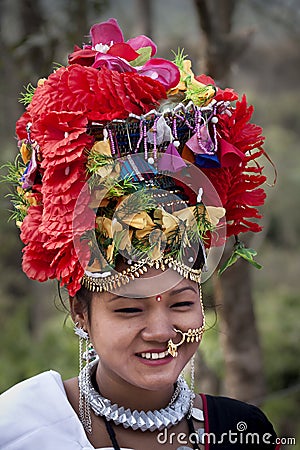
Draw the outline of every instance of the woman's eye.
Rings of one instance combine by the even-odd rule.
[[[175,308],[188,307],[192,306],[195,303],[191,301],[184,301],[182,302],[177,302],[172,305],[171,304],[171,308]]]
[[[116,309],[115,312],[120,313],[126,313],[130,314],[131,313],[135,313],[142,312],[142,310],[138,308],[128,307],[129,308],[124,308]]]

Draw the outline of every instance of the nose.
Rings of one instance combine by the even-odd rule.
[[[167,314],[160,311],[159,313],[154,316],[153,315],[149,316],[145,325],[141,333],[143,339],[148,342],[166,343],[170,339],[175,339],[176,333],[174,329],[174,325],[171,321]]]

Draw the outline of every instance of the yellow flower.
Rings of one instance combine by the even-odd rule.
[[[122,251],[126,249],[130,252],[132,236],[134,231],[128,228],[123,228],[122,223],[118,222],[116,218],[115,217],[112,221],[112,231],[114,242],[117,243],[118,248]]]
[[[160,207],[155,210],[154,215],[156,222],[157,223],[161,225],[162,229],[166,235],[173,231],[178,227],[179,221],[178,219],[171,214],[166,211],[163,207]]]
[[[26,192],[24,195],[24,197],[30,206],[37,206],[38,204],[38,202],[36,196],[31,194],[30,192]]]
[[[96,218],[96,224],[99,230],[108,238],[113,238],[112,223],[112,221],[108,218],[102,216]],[[108,245],[106,253],[106,257],[108,261],[112,261],[113,254],[114,248],[114,242],[113,242],[109,245]]]
[[[97,216],[96,219],[96,223],[99,230],[105,233],[108,238],[112,238],[112,223],[111,219],[108,218],[103,216]]]
[[[194,104],[200,106],[207,105],[211,100],[214,96],[216,92],[215,87],[211,85],[206,85],[196,80],[193,72],[191,66],[191,60],[184,60],[180,72],[181,75],[179,84],[173,89],[168,92],[168,97],[176,96],[180,93],[185,93],[185,100],[192,100]]]
[[[97,141],[93,146],[90,152],[88,160],[88,167],[93,167],[93,162],[94,158],[97,162],[97,155],[101,155],[105,157],[110,158],[112,157],[110,146],[110,144],[108,140],[104,140],[100,141]],[[113,161],[108,159],[108,160],[107,164],[98,167],[95,173],[98,175],[102,178],[104,178],[111,174],[114,168],[114,163]]]
[[[196,220],[194,215],[193,212],[193,207],[188,207],[181,210],[177,211],[176,210],[173,214],[174,216],[184,222],[186,227],[190,228],[196,224]]]
[[[38,80],[37,85],[39,87],[44,85],[44,83],[48,80],[46,78],[42,78]]]
[[[163,231],[156,228],[149,234],[149,241],[152,247],[149,253],[149,255],[153,261],[155,261],[163,256],[163,254],[166,244],[167,240],[165,235]]]
[[[225,216],[226,212],[225,208],[222,207],[206,206],[206,216],[207,218],[213,226],[216,226],[219,222],[221,218]]]
[[[151,232],[155,226],[155,224],[150,217],[147,212],[143,211],[142,212],[134,214],[128,216],[127,220],[123,221],[128,224],[130,226],[137,229],[136,234],[136,235],[138,239],[142,239],[143,237]]]
[[[31,153],[31,149],[27,146],[27,144],[23,142],[21,146],[20,151],[24,164],[26,164],[30,161],[32,152]]]
[[[109,156],[109,157],[112,156],[110,146],[109,140],[104,140],[100,141],[97,141],[93,146],[91,150],[91,152],[94,152],[102,155]]]

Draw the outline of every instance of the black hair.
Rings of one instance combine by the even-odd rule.
[[[93,296],[94,293],[83,286],[81,286],[81,287],[77,292],[75,296],[79,302],[80,302],[83,307],[85,311],[87,311],[89,322],[90,320],[91,304]]]

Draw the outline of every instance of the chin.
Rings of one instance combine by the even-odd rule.
[[[143,378],[137,386],[143,389],[156,391],[165,389],[175,384],[180,373],[173,371],[169,373],[163,373],[158,370],[157,373],[150,375],[144,376]]]

